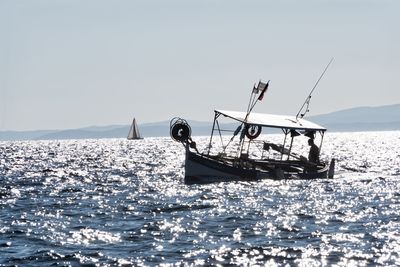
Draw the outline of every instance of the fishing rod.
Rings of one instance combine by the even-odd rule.
[[[298,112],[296,116],[296,121],[298,118],[300,114],[300,118],[302,118],[307,114],[305,113],[309,112],[309,107],[312,94],[316,88],[318,84],[322,78],[332,62],[333,62],[334,58],[332,57],[330,61],[327,65],[317,81],[309,94],[306,99],[302,106]],[[305,112],[301,114],[301,112],[304,108],[306,106]]]

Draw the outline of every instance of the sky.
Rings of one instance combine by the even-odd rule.
[[[331,58],[335,59],[312,95],[309,116],[360,106],[380,106],[400,103],[400,15],[400,1],[394,0],[249,0],[139,0],[0,0],[0,131],[11,130],[66,129],[98,125],[128,125],[135,116],[139,124],[169,120],[176,116],[191,120],[212,121],[214,109],[246,110],[252,87],[258,80],[270,81],[270,86],[262,102],[256,104],[255,112],[295,115]]]

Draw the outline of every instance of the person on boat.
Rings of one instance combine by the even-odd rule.
[[[308,141],[308,143],[310,147],[310,149],[308,157],[309,162],[314,163],[319,163],[319,150],[318,146],[314,144],[314,141],[311,137]]]

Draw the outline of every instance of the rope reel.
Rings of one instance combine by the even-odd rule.
[[[191,129],[189,125],[186,120],[179,118],[173,118],[170,123],[170,135],[172,139],[178,142],[187,143],[190,139],[191,141]]]

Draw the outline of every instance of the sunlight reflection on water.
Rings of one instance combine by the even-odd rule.
[[[225,264],[246,265],[299,265],[310,266],[333,265],[400,265],[400,186],[398,182],[400,175],[400,132],[371,132],[367,133],[330,133],[325,137],[322,157],[334,156],[337,160],[336,179],[306,181],[298,180],[224,183],[187,186],[183,184],[184,147],[168,138],[148,138],[138,142],[131,142],[122,139],[13,142],[0,142],[0,219],[0,265],[42,265],[65,264],[136,265],[180,264],[207,265]],[[304,154],[308,148],[306,142],[296,145],[297,153]],[[199,148],[207,146],[207,137],[195,138]],[[263,136],[273,141],[281,141],[277,135]]]

